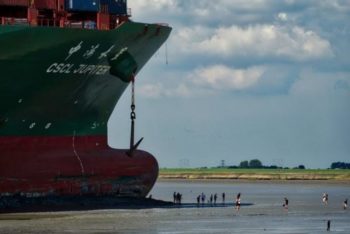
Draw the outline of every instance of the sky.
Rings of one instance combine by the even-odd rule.
[[[145,138],[140,148],[153,154],[157,159],[160,167],[211,167],[220,165],[222,160],[228,165],[238,165],[242,160],[260,159],[264,165],[275,165],[285,167],[294,167],[302,164],[309,168],[326,168],[336,161],[350,162],[350,0],[248,0],[128,0],[128,7],[132,8],[132,21],[152,23],[167,23],[174,29],[168,40],[151,59],[137,76],[136,87],[136,136]],[[109,144],[118,148],[128,148],[130,129],[130,89],[126,89],[109,122]]]

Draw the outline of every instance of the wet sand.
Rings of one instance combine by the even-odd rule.
[[[110,210],[79,211],[67,212],[32,213],[20,214],[0,214],[0,233],[131,233],[273,233],[326,233],[326,220],[331,219],[331,231],[338,233],[349,233],[350,223],[350,215],[349,210],[342,210],[342,203],[345,198],[350,196],[350,186],[344,184],[310,183],[276,183],[256,182],[252,183],[240,182],[222,182],[218,181],[214,183],[204,182],[162,182],[157,183],[155,187],[151,192],[153,198],[171,201],[173,192],[179,192],[183,194],[183,203],[192,205],[185,208],[114,209]],[[196,196],[202,192],[206,193],[207,197],[216,192],[219,196],[218,205],[195,206]],[[242,203],[254,203],[250,206],[244,206],[238,211],[234,209],[233,204],[234,197],[238,192],[242,192]],[[329,205],[324,205],[321,200],[323,192],[327,192],[329,196]],[[289,208],[288,213],[282,206],[285,195],[289,200]],[[226,204],[221,206],[221,192],[226,192]]]

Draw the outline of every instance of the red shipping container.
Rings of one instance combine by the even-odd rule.
[[[60,11],[64,11],[65,9],[65,0],[57,0],[57,9]]]
[[[27,6],[27,8],[30,4],[31,0],[0,0],[0,5],[4,5],[17,6]]]
[[[45,9],[56,10],[58,6],[57,1],[58,0],[35,0],[35,7],[38,9]]]

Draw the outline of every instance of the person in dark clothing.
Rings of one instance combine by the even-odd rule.
[[[330,231],[331,220],[328,220],[327,223],[327,231]]]
[[[178,204],[181,204],[182,195],[179,193],[177,193],[176,196],[176,200]]]
[[[214,197],[214,204],[216,205],[217,198],[217,194],[215,192]]]
[[[225,203],[225,193],[222,193],[222,201],[224,205]]]
[[[284,204],[283,205],[284,209],[288,210],[289,201],[285,196],[284,200]]]
[[[197,197],[197,206],[201,205],[200,204],[200,200],[201,196],[199,194]]]
[[[206,197],[204,193],[202,192],[201,196],[202,204],[204,204],[205,200]]]
[[[174,192],[173,195],[173,202],[176,203],[176,192]]]
[[[348,199],[345,199],[344,203],[343,204],[343,209],[346,210],[348,205]]]
[[[241,193],[238,193],[236,197],[235,208],[239,211],[240,210],[241,202]]]

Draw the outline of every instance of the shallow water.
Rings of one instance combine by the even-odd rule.
[[[210,194],[219,193],[218,203],[221,203],[221,193],[226,192],[226,203],[232,203],[235,195],[241,191],[243,203],[255,203],[251,206],[243,206],[239,212],[231,206],[221,207],[215,205],[207,207],[175,208],[131,210],[107,210],[72,212],[38,213],[22,214],[0,215],[0,233],[172,233],[288,233],[326,233],[326,220],[331,220],[331,231],[338,233],[350,233],[350,210],[342,210],[342,203],[346,197],[350,198],[350,183],[305,183],[295,182],[291,183],[275,182],[227,182],[221,181],[199,182],[190,182],[186,181],[170,182],[163,181],[157,183],[151,193],[153,198],[172,201],[173,191],[183,193],[183,203],[195,203],[197,195],[204,192],[208,198]],[[323,205],[321,199],[324,192],[329,194],[329,205]],[[284,196],[289,198],[289,208],[288,213],[282,206]]]

